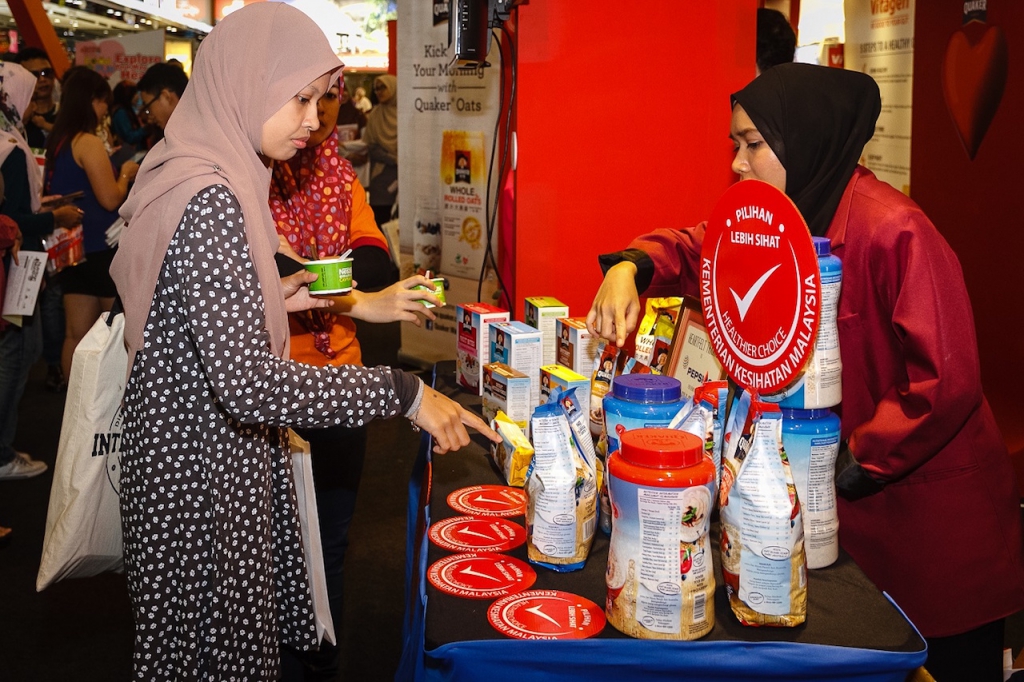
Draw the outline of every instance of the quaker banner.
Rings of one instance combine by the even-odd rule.
[[[882,106],[873,137],[865,146],[861,162],[876,174],[878,178],[909,195],[911,179],[910,158],[913,79],[914,23],[914,0],[845,0],[845,25],[846,35],[844,60],[845,68],[862,72],[873,77],[880,89]]]
[[[401,251],[417,251],[416,264],[431,264],[440,274],[476,280],[482,268],[486,243],[486,200],[488,163],[500,96],[500,56],[497,41],[492,41],[488,59],[490,67],[458,68],[448,47],[448,24],[437,0],[415,0],[398,4],[398,25],[399,203]],[[492,182],[492,201],[497,192],[497,182]]]
[[[152,64],[163,61],[165,53],[164,31],[158,30],[93,41],[77,41],[75,47],[75,64],[89,67],[107,78],[112,87],[122,80],[137,82]]]
[[[700,300],[708,335],[716,356],[730,377],[742,386],[763,393],[780,390],[798,378],[812,352],[820,318],[821,290],[820,273],[810,233],[796,206],[785,194],[767,183],[755,180],[736,182],[725,192],[712,211],[704,238],[700,259]]]

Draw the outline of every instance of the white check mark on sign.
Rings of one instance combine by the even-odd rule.
[[[459,572],[465,575],[470,575],[498,582],[499,580],[497,577],[476,571],[471,567],[467,567]]]
[[[735,300],[739,313],[740,321],[743,321],[753,301],[768,279],[781,265],[781,263],[771,268],[758,279],[747,292],[744,296],[740,297],[730,286],[729,290]]]
[[[548,621],[557,626],[561,625],[559,622],[547,614],[542,612],[542,605],[538,604],[538,605],[524,610]]]
[[[468,535],[472,535],[478,537],[488,540],[495,540],[492,536],[474,531],[467,528],[459,528],[456,532],[460,534]]]

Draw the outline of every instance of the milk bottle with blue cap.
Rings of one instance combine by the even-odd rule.
[[[792,385],[782,392],[762,396],[761,400],[779,404],[782,408],[813,409],[828,408],[838,405],[842,398],[842,370],[837,319],[842,280],[842,264],[839,258],[831,254],[831,241],[824,237],[812,237],[818,260],[821,278],[821,311],[818,332],[814,348],[801,377]]]

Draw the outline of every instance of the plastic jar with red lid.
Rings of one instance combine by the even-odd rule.
[[[695,640],[709,633],[714,625],[714,577],[711,548],[708,536],[715,483],[715,468],[700,438],[685,432],[661,428],[645,428],[621,433],[620,448],[609,456],[607,474],[614,520],[608,556],[606,614],[609,623],[628,636],[650,639]]]

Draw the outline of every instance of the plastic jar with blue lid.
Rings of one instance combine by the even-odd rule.
[[[663,427],[668,425],[686,402],[682,397],[680,381],[672,377],[650,374],[627,374],[614,377],[611,392],[603,398],[603,406],[608,454],[619,449],[619,437],[622,432],[640,428]]]
[[[840,446],[841,428],[840,418],[828,409],[796,409],[782,408],[782,440],[789,462],[801,507],[804,530],[804,540],[808,569],[827,567],[837,560],[839,547],[837,501],[834,479],[835,464]]]

